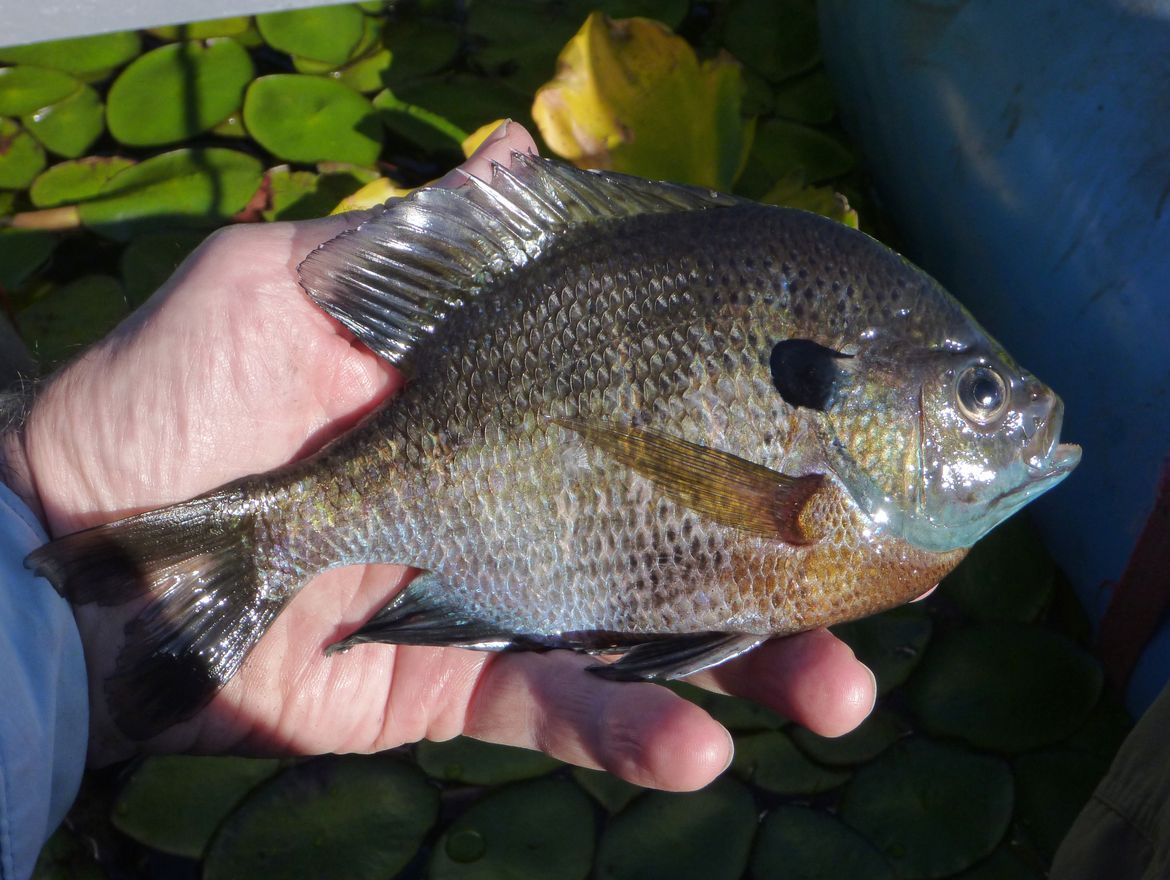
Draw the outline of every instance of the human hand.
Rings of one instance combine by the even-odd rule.
[[[312,452],[397,391],[403,378],[318,309],[300,289],[295,268],[311,249],[357,223],[358,217],[342,216],[309,222],[237,226],[216,233],[193,254],[149,303],[52,380],[38,397],[21,436],[9,440],[9,466],[25,476],[25,494],[38,497],[46,524],[55,536],[186,499],[243,475],[269,470]],[[407,570],[390,565],[338,569],[319,576],[290,603],[233,679],[203,711],[145,744],[152,751],[267,753],[365,752],[458,734],[534,748],[583,766],[602,767],[640,785],[681,790],[703,786],[728,765],[732,746],[727,732],[700,709],[664,688],[646,683],[615,683],[582,673],[591,660],[571,654],[490,654],[454,649],[372,646],[325,658],[322,650],[372,616],[403,583]],[[749,697],[822,734],[842,734],[861,722],[874,703],[874,678],[847,647],[823,630],[773,642],[691,680],[704,687]],[[143,607],[141,602],[111,607],[84,605],[75,608],[91,678],[91,762],[100,764],[126,756],[136,749],[111,722],[102,684],[115,665],[125,623]],[[493,158],[506,164],[512,150],[534,149],[528,134],[515,124],[493,136],[463,168],[484,177]],[[463,177],[454,172],[444,182],[456,186]]]

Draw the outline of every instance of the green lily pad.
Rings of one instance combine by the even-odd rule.
[[[940,878],[967,868],[989,854],[1002,839],[1010,821],[1013,804],[1012,773],[1001,759],[922,739],[912,739],[896,744],[872,763],[859,769],[843,793],[839,815],[882,851],[901,878]]]
[[[597,9],[614,19],[638,16],[658,20],[672,29],[677,29],[687,15],[690,5],[689,0],[569,0],[568,9],[575,10],[578,21],[583,21],[592,10]]]
[[[469,133],[437,113],[418,105],[403,101],[387,88],[375,97],[373,104],[378,110],[380,119],[390,132],[417,145],[426,151],[457,150]]]
[[[814,67],[821,56],[815,5],[811,0],[734,0],[729,6],[724,20],[723,44],[738,60],[774,83]]]
[[[243,139],[248,137],[248,133],[244,125],[242,117],[242,111],[235,111],[217,125],[211,130],[213,134],[221,137],[230,138]]]
[[[930,639],[933,626],[930,616],[919,605],[907,605],[861,620],[832,627],[834,633],[849,645],[859,660],[871,668],[877,678],[879,694],[885,694],[905,681],[919,661]]]
[[[392,86],[440,71],[446,67],[454,60],[460,45],[460,33],[454,25],[444,21],[427,18],[410,18],[387,23],[383,43],[393,56],[393,62],[387,73],[387,81],[383,84]]]
[[[369,101],[353,90],[336,81],[306,75],[278,74],[258,78],[249,86],[244,103],[244,121],[254,139],[276,156],[287,161],[310,163],[329,160],[371,165],[377,160],[381,147],[381,126]]]
[[[736,186],[736,191],[754,198],[761,198],[776,181],[789,175],[798,175],[807,182],[814,183],[831,179],[849,171],[854,165],[854,156],[841,142],[830,136],[808,126],[780,119],[766,119],[757,124],[755,136],[744,170]]]
[[[421,741],[415,748],[415,757],[420,767],[433,779],[479,785],[495,785],[544,775],[562,766],[561,762],[537,751],[495,744],[461,736],[442,742]]]
[[[248,52],[230,37],[209,40],[167,44],[151,51],[135,60],[116,79],[108,94],[107,119],[111,134],[122,143],[135,146],[151,146],[181,141],[212,128],[239,107],[246,87],[254,73]]]
[[[84,224],[115,240],[126,240],[142,229],[156,230],[160,225],[174,227],[209,227],[221,225],[247,204],[261,182],[263,168],[258,160],[241,152],[219,148],[177,150],[154,156],[116,174],[103,187],[98,196],[79,205],[78,210]]]
[[[610,813],[616,813],[623,809],[635,798],[644,793],[646,789],[628,782],[605,771],[573,767],[571,773],[575,781]]]
[[[23,117],[22,121],[26,127],[49,151],[68,158],[75,158],[84,154],[104,131],[104,108],[97,91],[88,85],[81,84],[75,92],[59,101]]]
[[[1056,576],[1055,564],[1042,544],[1038,533],[1027,516],[1014,516],[975,545],[964,560],[940,585],[940,593],[955,602],[969,616],[980,621],[1003,620],[1031,621],[1038,617],[1051,596]]]
[[[700,877],[706,880],[734,879],[741,877],[746,867],[757,823],[756,808],[750,791],[742,784],[727,777],[722,777],[700,791],[684,794],[651,792],[637,799],[621,813],[612,818],[601,838],[595,870],[597,880],[675,880],[680,877]]]
[[[752,853],[750,875],[754,880],[770,880],[781,877],[785,880],[836,880],[840,878],[855,878],[867,880],[893,880],[894,874],[889,864],[873,846],[855,831],[830,814],[803,806],[781,805],[770,811],[763,821]]]
[[[10,292],[18,287],[46,262],[58,243],[60,236],[55,233],[39,230],[12,228],[0,228],[0,285]]]
[[[460,130],[471,132],[496,119],[511,118],[533,129],[530,112],[533,97],[515,91],[499,81],[463,74],[450,74],[415,80],[394,87],[394,93],[400,101],[425,109],[448,121]],[[467,94],[475,94],[475,100],[469,102]]]
[[[850,205],[845,196],[837,192],[831,187],[813,187],[805,185],[802,174],[794,174],[780,180],[759,200],[765,203],[797,208],[817,213],[858,229],[859,222],[857,213]]]
[[[674,692],[699,706],[730,731],[738,733],[780,729],[786,724],[786,720],[770,709],[746,699],[712,692],[684,682],[670,682],[665,685]]]
[[[493,76],[507,81],[512,88],[529,96],[555,73],[558,52],[580,27],[585,15],[549,0],[478,0],[468,8],[466,27],[474,63]]]
[[[908,732],[907,724],[897,715],[889,710],[877,709],[854,731],[843,736],[832,738],[820,736],[802,727],[794,727],[791,732],[792,738],[799,748],[816,761],[832,766],[851,766],[865,763],[875,758]]]
[[[39,855],[32,876],[32,880],[107,880],[108,874],[95,859],[87,842],[63,825],[46,842]]]
[[[336,79],[353,90],[364,94],[373,93],[384,87],[388,79],[388,72],[392,65],[393,57],[389,49],[383,49],[358,59],[337,72]]]
[[[1065,746],[1090,753],[1111,761],[1132,729],[1134,722],[1117,693],[1111,689],[1105,689],[1083,725],[1064,742]]]
[[[220,37],[238,37],[246,33],[251,26],[251,19],[246,16],[236,16],[177,25],[169,25],[150,28],[147,32],[160,40],[171,41],[203,40]]]
[[[205,239],[204,232],[180,231],[149,232],[135,237],[122,252],[119,265],[128,303],[133,307],[142,303],[167,281],[181,263]]]
[[[1064,747],[1057,750],[1036,752],[1019,756],[1013,763],[1016,784],[1017,820],[1027,832],[1029,837],[1050,859],[1110,766],[1108,758]]]
[[[589,798],[569,781],[560,779],[541,779],[507,786],[484,797],[457,819],[438,840],[432,852],[429,875],[432,880],[582,880],[589,875],[594,853],[594,810]]]
[[[34,44],[0,48],[0,61],[17,64],[30,64],[51,68],[80,76],[88,81],[90,76],[106,72],[125,63],[138,55],[141,47],[140,38],[136,31],[127,31],[92,36],[49,41]]]
[[[783,84],[775,90],[773,109],[776,114],[791,120],[808,124],[823,124],[832,120],[836,112],[836,104],[831,84],[823,70],[817,70],[811,73]]]
[[[14,120],[0,117],[0,189],[23,189],[31,183],[45,166],[46,160],[44,150],[38,141]]]
[[[18,197],[18,193],[11,190],[0,190],[0,217],[12,214],[16,209]]]
[[[38,176],[29,189],[30,200],[36,208],[48,208],[60,205],[77,203],[95,197],[112,177],[134,164],[133,160],[121,157],[104,157],[95,156],[59,163],[47,169]]]
[[[33,112],[63,99],[77,91],[81,84],[77,79],[63,72],[48,68],[23,65],[12,67],[0,67],[0,116],[19,116]]]
[[[277,760],[221,757],[160,756],[147,759],[134,771],[118,796],[111,818],[115,827],[136,840],[161,851],[196,859],[200,858],[219,824],[252,789],[277,771]]]
[[[1030,867],[1023,861],[1006,845],[1002,845],[987,858],[966,871],[954,876],[953,880],[1043,880],[1048,876],[1043,866]]]
[[[257,16],[256,23],[261,35],[269,46],[292,55],[336,65],[342,64],[349,59],[362,38],[365,16],[360,9],[351,4],[345,4],[269,13]]]
[[[258,786],[221,825],[207,849],[203,873],[204,880],[235,880],[242,877],[271,877],[286,880],[341,878],[348,880],[383,880],[401,870],[414,856],[437,816],[439,794],[416,767],[388,756],[329,756],[291,767]]]
[[[770,731],[736,738],[732,769],[740,778],[764,790],[783,795],[812,795],[838,787],[850,778],[849,772],[820,766],[804,755],[794,744],[789,736],[781,731]]]
[[[1013,753],[1052,744],[1070,735],[1084,722],[1101,693],[1103,674],[1098,662],[1067,639],[1041,627],[1027,624],[997,623],[956,630],[937,640],[905,691],[911,707],[926,731],[939,736],[956,738],[983,749]]]
[[[287,165],[269,170],[267,175],[272,206],[263,213],[266,220],[295,220],[315,218],[327,215],[345,198],[362,188],[368,181],[351,171],[345,170],[321,174],[305,171],[291,171]]]
[[[56,288],[35,300],[18,314],[17,319],[21,334],[33,355],[45,369],[52,368],[109,332],[127,313],[127,303],[120,283],[114,278],[102,275],[87,275]]]

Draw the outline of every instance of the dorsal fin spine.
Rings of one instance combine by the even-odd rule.
[[[572,228],[648,213],[682,212],[743,203],[738,199],[701,189],[648,181],[607,172],[586,171],[519,153],[513,154],[511,169],[494,163],[490,183],[473,177],[459,189],[423,189],[390,203],[371,219],[316,249],[299,267],[302,284],[313,299],[374,351],[398,366],[408,366],[413,353],[451,314],[489,288],[496,279],[529,264]]]

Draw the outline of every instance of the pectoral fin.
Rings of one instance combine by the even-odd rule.
[[[613,458],[651,481],[672,500],[718,523],[795,545],[809,544],[813,540],[801,527],[800,516],[805,506],[821,487],[824,479],[820,474],[790,477],[729,453],[706,447],[648,429],[619,426],[609,423],[565,418],[553,420],[558,424],[573,431],[603,450]]]
[[[588,671],[608,680],[623,681],[651,679],[670,680],[684,677],[720,664],[750,650],[763,642],[766,637],[751,634],[707,632],[665,638],[633,647],[613,664],[588,667]]]

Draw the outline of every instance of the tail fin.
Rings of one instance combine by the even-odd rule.
[[[125,628],[125,640],[114,674],[105,684],[112,717],[127,737],[144,740],[199,711],[231,677],[289,599],[289,590],[273,596],[255,562],[254,509],[240,489],[228,488],[183,503],[63,537],[35,550],[25,564],[50,580],[57,590],[74,604],[118,605],[146,595],[152,600]]]

